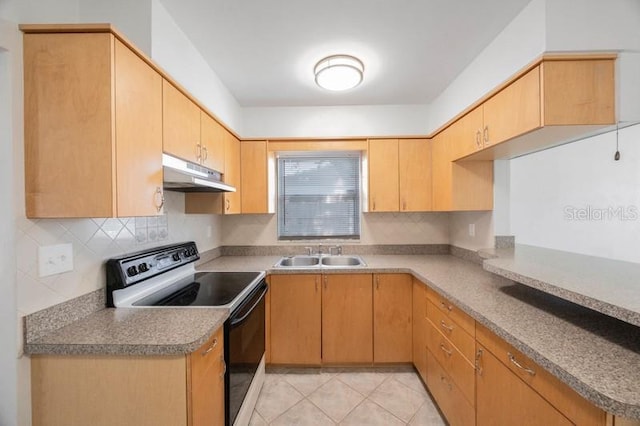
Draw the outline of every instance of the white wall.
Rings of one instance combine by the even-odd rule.
[[[0,212],[0,274],[3,278],[0,282],[0,345],[0,393],[0,425],[12,425],[18,423],[17,398],[17,356],[18,350],[16,282],[16,270],[14,248],[15,234],[13,226],[14,185],[13,147],[14,129],[17,124],[13,113],[16,90],[13,85],[15,80],[16,62],[20,56],[17,52],[19,46],[15,24],[0,19],[0,129],[4,129],[0,134],[0,203],[3,207]]]
[[[511,224],[518,243],[527,244],[640,263],[640,252],[638,248],[638,237],[640,230],[640,124],[620,130],[619,137],[621,160],[617,162],[613,160],[615,149],[615,132],[605,134],[513,160],[511,166]],[[627,209],[627,220],[614,214],[617,208]],[[599,210],[613,208],[612,216]],[[582,209],[585,213],[580,213],[573,209]],[[585,215],[582,219],[578,218],[579,213]]]
[[[151,57],[160,66],[230,128],[244,137],[242,118],[242,111],[238,103],[177,24],[161,3],[157,0],[151,0],[152,6],[151,23],[151,32],[152,36]]]
[[[449,244],[449,219],[447,213],[366,213],[362,215],[361,239],[356,243],[346,240],[343,244],[361,244],[365,245],[388,244]],[[278,242],[277,237],[277,217],[274,213],[270,215],[240,215],[224,216],[222,226],[222,237],[223,245],[291,245],[290,241]],[[303,242],[299,244],[309,244]]]
[[[243,108],[243,136],[248,138],[255,137],[277,138],[282,137],[338,137],[372,135],[378,136],[423,135],[428,131],[427,125],[428,105],[361,105],[359,106],[297,107]]]

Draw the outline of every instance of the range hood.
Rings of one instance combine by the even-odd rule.
[[[165,153],[163,153],[162,161],[163,165],[163,185],[165,190],[184,192],[236,192],[236,188],[221,181],[221,173],[195,163],[189,162]]]

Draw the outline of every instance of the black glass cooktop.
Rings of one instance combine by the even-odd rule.
[[[222,306],[230,303],[261,274],[257,272],[201,272],[186,277],[169,286],[134,303],[133,306]]]

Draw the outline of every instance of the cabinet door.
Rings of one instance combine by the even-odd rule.
[[[268,213],[268,187],[267,164],[267,145],[266,141],[246,141],[240,143],[241,149],[241,187],[245,189],[241,193],[241,207],[242,213]]]
[[[372,274],[331,274],[323,276],[322,319],[322,355],[323,363],[334,364],[361,363],[371,363],[373,359],[373,345],[372,336],[373,330],[372,311],[373,307]]]
[[[452,165],[450,151],[450,140],[451,126],[437,135],[432,140],[432,183],[433,187],[432,196],[433,203],[432,206],[434,211],[450,211],[452,208]]]
[[[454,152],[452,158],[457,159],[469,155],[483,148],[483,107],[479,106],[452,124],[453,134],[452,143]]]
[[[271,275],[270,280],[270,287],[271,297],[270,318],[271,330],[270,334],[271,350],[271,362],[275,364],[288,364],[319,365],[321,361],[321,275],[315,274],[313,275]]]
[[[114,37],[108,34],[24,34],[24,114],[25,196],[27,217],[112,217],[115,213],[113,164],[112,105],[112,66]]]
[[[199,163],[201,157],[200,134],[200,108],[182,93],[166,80],[163,80],[163,151],[181,158],[191,161]]]
[[[540,67],[536,67],[486,101],[483,105],[484,122],[483,137],[485,147],[502,142],[540,127],[541,123],[540,72]]]
[[[203,165],[224,174],[224,128],[206,113],[202,111],[200,112],[201,120],[201,142],[202,150],[201,157]]]
[[[190,426],[200,426],[223,425],[225,420],[224,401],[224,372],[225,368],[223,346],[223,334],[221,328],[214,336],[200,348],[189,355],[190,375]]]
[[[115,41],[115,117],[117,189],[117,216],[149,216],[158,214],[159,199],[162,188],[162,79],[160,75],[129,49],[120,42]]]
[[[377,274],[373,276],[374,282],[373,300],[374,306],[374,363],[400,363],[411,362],[412,358],[412,280],[410,275],[404,274]]]
[[[373,212],[391,212],[399,210],[398,154],[398,139],[369,140],[368,160],[369,164],[369,209]]]
[[[418,280],[413,279],[412,310],[413,315],[412,320],[413,328],[412,332],[413,342],[413,364],[426,384],[426,362],[427,342],[426,338],[427,330],[427,305],[426,286]]]
[[[224,193],[223,214],[237,214],[241,213],[241,164],[240,141],[233,136],[232,134],[225,130],[225,168],[224,179],[225,183],[232,185],[236,188],[236,192]]]
[[[413,211],[430,211],[432,204],[432,182],[431,178],[432,174],[431,159],[431,141],[427,139],[405,139],[399,141],[399,193],[400,211],[412,212]]]
[[[524,426],[551,425],[569,425],[573,424],[559,412],[548,402],[521,380],[488,351],[484,347],[477,345],[481,355],[479,359],[479,367],[476,382],[476,393],[477,425],[501,425],[516,424]]]

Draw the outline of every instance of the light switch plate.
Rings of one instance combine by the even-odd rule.
[[[475,237],[475,224],[469,224],[468,227],[468,233],[470,237]]]
[[[39,278],[73,270],[73,251],[71,242],[70,243],[62,244],[38,247],[38,253]]]

